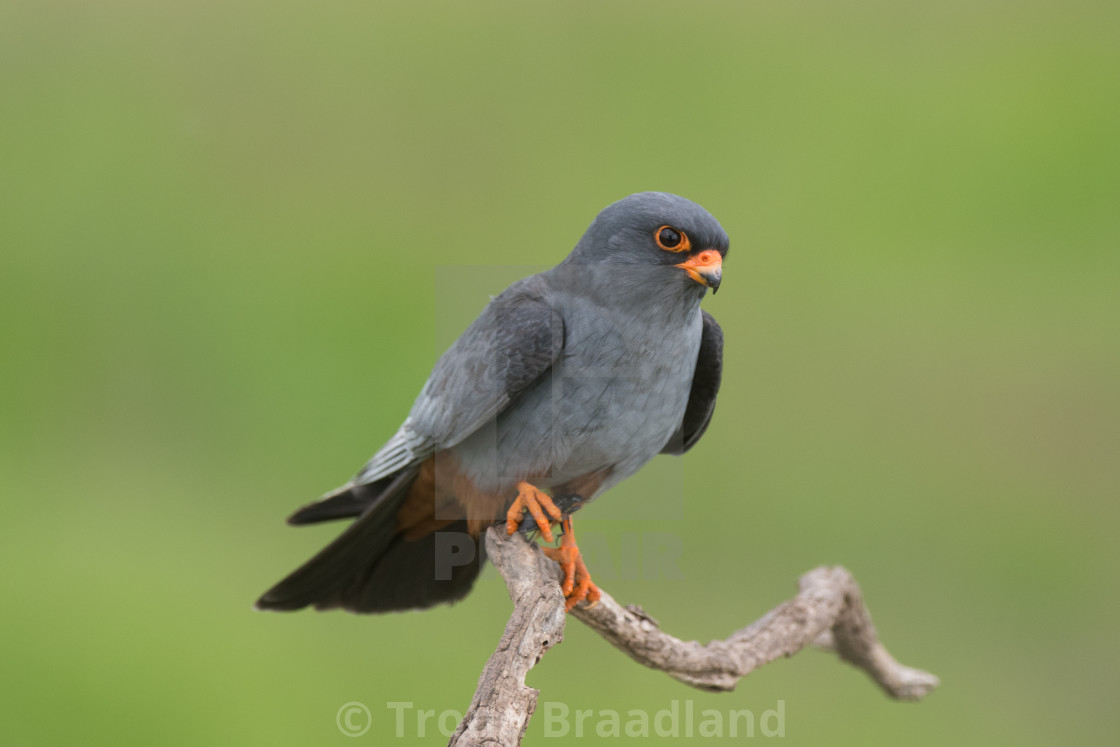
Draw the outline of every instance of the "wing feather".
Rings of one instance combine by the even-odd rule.
[[[698,354],[697,363],[691,386],[689,401],[681,424],[663,448],[661,453],[677,455],[683,454],[695,445],[710,424],[722,378],[722,362],[723,336],[721,328],[711,315],[702,310],[703,324],[701,342]]]
[[[554,364],[563,347],[564,333],[562,317],[548,302],[548,289],[540,275],[517,282],[494,299],[438,361],[402,426],[356,476],[354,483],[368,484],[425,459],[437,450],[452,447],[494,418]]]

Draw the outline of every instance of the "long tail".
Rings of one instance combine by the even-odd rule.
[[[255,605],[260,609],[290,611],[313,605],[317,610],[340,608],[364,614],[427,607],[460,599],[468,593],[484,562],[481,544],[470,538],[466,521],[457,521],[420,537],[408,538],[398,531],[398,512],[409,497],[420,467],[413,466],[366,486],[348,486],[297,511],[287,521],[297,525],[357,516],[356,520],[328,546],[264,594]]]

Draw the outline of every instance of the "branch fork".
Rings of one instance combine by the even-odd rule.
[[[819,567],[801,576],[798,595],[725,639],[702,645],[695,641],[683,641],[661,630],[657,622],[636,605],[622,607],[604,590],[596,606],[576,606],[570,613],[638,663],[662,671],[680,682],[702,690],[720,692],[733,690],[739,680],[764,664],[812,646],[836,653],[841,659],[865,671],[888,696],[900,700],[919,700],[939,685],[937,676],[899,664],[881,644],[857,584],[851,574],[842,567]],[[562,641],[566,619],[559,567],[519,533],[509,536],[493,527],[486,532],[486,552],[506,583],[515,607],[496,650],[485,665],[469,709],[451,739],[449,745],[519,745],[538,702],[539,691],[525,685],[525,677],[551,647]]]

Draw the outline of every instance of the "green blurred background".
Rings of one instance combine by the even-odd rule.
[[[726,635],[795,593],[797,575],[821,563],[843,563],[858,577],[885,642],[902,661],[940,674],[944,686],[919,705],[889,702],[863,674],[811,651],[758,670],[729,695],[702,694],[634,664],[576,622],[528,680],[545,700],[579,708],[655,711],[690,697],[698,710],[784,707],[787,744],[1106,744],[1118,732],[1117,529],[1120,476],[1120,5],[1105,2],[759,3],[56,2],[9,0],[0,6],[0,340],[0,488],[6,509],[0,537],[0,742],[7,744],[352,744],[334,725],[341,704],[362,701],[374,716],[365,743],[393,742],[392,702],[463,711],[510,610],[503,584],[491,568],[466,602],[422,613],[366,618],[339,613],[278,615],[250,611],[257,595],[337,533],[337,526],[291,530],[281,520],[292,508],[342,482],[396,429],[441,348],[509,280],[562,259],[600,207],[635,190],[672,190],[708,207],[733,237],[722,294],[705,302],[727,334],[725,386],[709,436],[683,460],[663,458],[580,516],[582,531],[607,550],[592,570],[620,602],[639,602],[673,634],[702,641]],[[626,571],[635,547],[667,537],[679,541],[678,575]],[[545,739],[540,711],[526,743]]]

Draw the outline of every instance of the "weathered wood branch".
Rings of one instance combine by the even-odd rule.
[[[506,539],[504,533],[492,527],[486,534],[486,553],[506,582],[514,608],[497,648],[484,667],[471,705],[450,741],[449,745],[515,745],[520,743],[536,705],[539,691],[524,684],[526,675],[551,647],[562,640],[566,614],[559,584],[561,576],[559,565],[544,556],[535,543],[529,543],[520,533]]]
[[[880,643],[858,586],[849,572],[841,567],[818,567],[801,577],[799,594],[726,639],[702,645],[695,641],[682,641],[660,630],[658,623],[638,606],[621,607],[606,591],[595,607],[577,607],[571,614],[637,662],[662,671],[681,682],[706,691],[732,691],[739,680],[762,665],[812,645],[837,653],[841,659],[864,670],[889,696],[902,700],[919,700],[940,684],[934,675],[899,664]],[[536,706],[539,691],[525,686],[525,676],[550,647],[561,641],[566,618],[557,565],[519,534],[509,537],[494,527],[486,535],[487,554],[505,580],[515,607],[496,651],[485,666],[469,710],[453,736],[450,745],[519,744]]]

